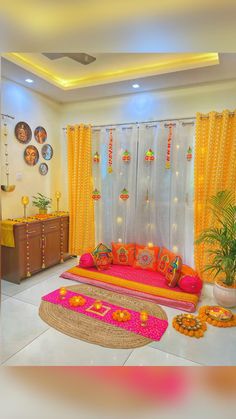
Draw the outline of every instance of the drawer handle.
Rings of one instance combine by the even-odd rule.
[[[50,229],[54,229],[58,227],[56,226],[50,226]]]
[[[36,233],[36,230],[32,230],[27,232],[29,233],[27,234]]]

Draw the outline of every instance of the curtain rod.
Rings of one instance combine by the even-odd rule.
[[[7,118],[11,119],[15,119],[15,117],[7,114],[1,113],[1,115],[4,119],[4,117]]]
[[[92,129],[95,128],[112,127],[116,126],[133,125],[146,124],[150,124],[160,122],[177,121],[193,119],[195,120],[196,119],[193,115],[193,117],[174,118],[165,119],[155,120],[135,122],[123,123],[112,124],[96,125],[91,125]],[[67,127],[63,127],[62,129],[67,131]],[[86,125],[84,126],[90,126],[88,125],[84,124]]]
[[[123,126],[128,125],[150,124],[155,123],[162,122],[177,121],[194,120],[197,118],[194,116],[192,117],[174,118],[146,121],[123,123],[112,124],[96,125],[91,125],[92,129],[107,127]],[[209,118],[209,114],[206,115],[202,114],[201,117],[202,119]],[[224,115],[221,113],[216,113],[217,118],[218,117],[222,117]],[[229,116],[234,116],[235,114],[235,112],[229,112]],[[66,126],[61,129],[66,130],[67,130]],[[85,124],[86,128],[87,127],[90,126]],[[182,124],[188,124],[186,122]],[[72,127],[71,127],[72,129],[74,128]]]

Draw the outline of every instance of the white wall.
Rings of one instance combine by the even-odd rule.
[[[236,108],[236,80],[233,81],[199,85],[173,89],[160,92],[156,91],[140,93],[135,93],[130,95],[107,98],[67,104],[63,105],[62,124],[66,125],[67,123],[71,124],[81,122],[95,124],[107,124],[161,119],[191,117],[198,112],[208,112],[213,110],[220,111],[227,108],[232,109]]]
[[[2,213],[4,219],[22,215],[21,195],[27,195],[31,196],[37,192],[41,192],[53,198],[55,191],[59,189],[62,193],[61,209],[67,209],[67,147],[66,136],[62,129],[64,125],[77,123],[106,124],[162,119],[192,117],[198,112],[208,112],[212,110],[221,111],[226,108],[232,110],[236,108],[236,81],[221,82],[173,89],[159,92],[155,91],[114,97],[60,105],[26,88],[7,80],[2,80],[2,112],[14,115],[15,119],[9,126],[9,155],[11,182],[16,184],[16,190],[11,193],[1,192],[2,198]],[[33,131],[36,126],[40,125],[44,126],[48,133],[48,141],[54,149],[54,158],[48,162],[49,172],[45,177],[41,176],[38,171],[38,166],[30,167],[24,162],[23,155],[25,146],[19,143],[14,136],[14,129],[15,123],[22,120],[27,122]],[[38,211],[30,205],[28,214],[33,214]],[[17,173],[22,173],[22,181],[16,180]],[[40,147],[33,138],[30,143]],[[2,155],[2,170],[4,161]]]
[[[8,138],[9,148],[9,157],[10,183],[16,185],[15,192],[5,192],[1,191],[2,207],[2,219],[9,218],[23,216],[23,208],[21,202],[21,197],[26,194],[31,198],[35,193],[40,192],[54,199],[55,191],[60,188],[60,178],[62,171],[60,166],[61,156],[61,151],[59,139],[60,115],[60,105],[29,89],[7,80],[2,79],[1,108],[1,112],[15,116],[15,121],[8,120],[8,128],[9,134]],[[20,121],[24,121],[28,123],[33,133],[34,129],[41,124],[46,130],[48,135],[47,142],[51,144],[55,153],[51,160],[46,162],[41,155],[38,164],[32,167],[27,165],[24,160],[23,155],[26,145],[20,143],[16,139],[14,133],[15,124]],[[1,141],[1,159],[2,183],[6,182],[4,171],[4,156],[3,135]],[[45,176],[40,175],[39,170],[39,164],[43,161],[47,163],[49,168],[48,174]],[[32,134],[32,140],[27,145],[35,145],[40,152],[42,145],[38,144]],[[37,213],[37,209],[30,204],[28,208],[28,215]],[[17,180],[17,175],[21,176],[21,180]],[[55,208],[55,198],[54,200],[54,210]]]
[[[81,123],[91,123],[92,125],[121,123],[128,122],[138,122],[158,119],[179,118],[190,117],[195,116],[197,112],[206,113],[213,110],[220,112],[224,109],[228,109],[232,110],[236,108],[236,80],[232,81],[205,84],[173,89],[160,92],[156,91],[140,93],[135,93],[130,95],[113,97],[82,102],[71,103],[63,105],[61,119],[61,144],[64,156],[66,153],[66,136],[62,128],[68,124]],[[67,179],[65,175],[61,187],[66,198]],[[65,200],[64,205],[67,205]]]

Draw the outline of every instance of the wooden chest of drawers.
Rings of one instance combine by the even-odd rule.
[[[68,249],[69,227],[69,216],[63,216],[42,220],[36,220],[35,222],[16,224],[14,226],[14,234],[15,248],[3,246],[1,248],[2,278],[13,283],[20,283],[21,279],[28,277],[35,273],[42,271],[44,269],[62,262],[69,257]]]

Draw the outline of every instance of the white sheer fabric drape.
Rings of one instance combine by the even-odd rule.
[[[101,160],[99,164],[93,163],[93,167],[94,187],[98,189],[101,193],[101,199],[95,202],[95,214],[96,236],[97,242],[103,242],[109,245],[112,241],[117,242],[133,242],[135,239],[135,211],[136,189],[136,180],[137,144],[138,138],[136,125],[116,127],[112,130],[113,138],[113,146],[112,173],[108,173],[108,157],[109,129],[105,128],[93,131],[93,154],[99,152]],[[123,162],[122,157],[124,150],[129,150],[131,158],[130,162]],[[120,197],[120,193],[125,187],[129,194],[129,199],[123,201]]]
[[[170,159],[170,169],[166,169],[165,165],[166,161],[168,132],[169,132],[168,123],[146,124],[116,127],[113,131],[113,171],[110,175],[107,170],[108,160],[109,129],[93,130],[93,153],[99,152],[101,160],[99,164],[93,163],[93,171],[94,185],[101,193],[101,199],[95,203],[96,241],[109,244],[113,241],[132,242],[148,245],[152,244],[166,247],[176,253],[182,255],[184,262],[193,267],[193,197],[194,155],[194,139],[195,129],[193,123],[181,121],[170,121],[173,125]],[[151,162],[145,161],[145,153],[149,148],[154,152],[155,159]],[[123,188],[128,189],[129,199],[123,202],[119,197]],[[122,154],[127,149],[132,157],[129,163],[125,163],[122,159]],[[191,147],[193,155],[191,161],[187,160],[187,147]]]

